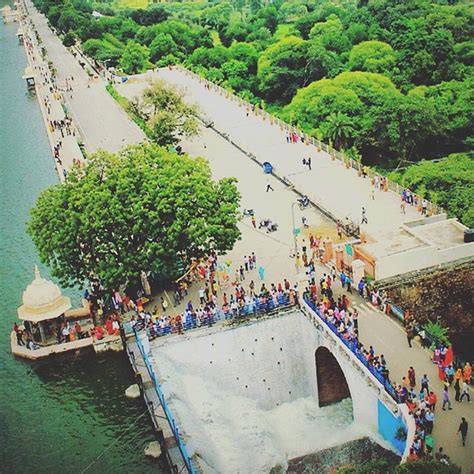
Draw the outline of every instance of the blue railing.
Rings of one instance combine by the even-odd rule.
[[[325,324],[352,353],[377,380],[377,381],[381,383],[386,391],[396,403],[400,402],[398,395],[395,389],[388,379],[384,377],[380,371],[370,364],[365,356],[359,349],[357,340],[351,341],[346,340],[338,331],[336,326],[322,316],[320,311],[313,301],[308,296],[304,296],[304,300],[313,312],[317,315],[321,322]]]
[[[260,314],[264,314],[283,307],[290,305],[290,299],[288,295],[283,294],[276,297],[276,301],[271,298],[264,302],[262,302],[256,297],[251,301],[233,310],[229,308],[225,310],[221,309],[213,316],[202,318],[199,322],[195,316],[184,317],[180,323],[169,324],[163,327],[158,324],[146,328],[146,332],[150,340],[155,338],[177,333],[183,331],[188,331],[200,327],[211,326],[216,323],[221,319],[238,321],[241,318],[249,316],[256,316]],[[124,326],[126,333],[132,332],[132,328],[129,322],[125,322]],[[139,331],[144,329],[144,323],[139,322],[135,325],[135,329]]]
[[[182,439],[176,422],[166,401],[164,394],[156,376],[151,362],[145,351],[142,343],[139,338],[136,330],[134,330],[135,338],[153,384],[155,390],[165,414],[165,415],[173,433],[178,447],[187,470],[191,474],[195,474],[196,472],[188,452],[186,445]]]

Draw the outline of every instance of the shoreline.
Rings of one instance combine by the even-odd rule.
[[[64,110],[66,106],[62,89],[57,87],[49,66],[47,53],[43,59],[39,49],[40,45],[36,36],[36,31],[26,3],[22,1],[19,5],[19,23],[24,35],[22,45],[25,51],[28,64],[27,69],[29,68],[34,75],[34,89],[43,120],[51,150],[51,154],[60,182],[64,182],[67,174],[77,160],[82,161],[84,156],[79,145],[78,136],[83,142],[83,136],[76,120],[66,114]],[[51,126],[52,121],[63,121],[69,118],[70,123],[65,132]],[[55,157],[55,147],[61,142],[57,159]]]

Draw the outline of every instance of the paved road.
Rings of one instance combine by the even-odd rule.
[[[126,114],[111,97],[105,89],[104,82],[100,79],[89,82],[89,76],[79,65],[77,61],[62,44],[59,39],[55,36],[47,25],[45,17],[36,10],[30,0],[26,1],[30,15],[47,50],[48,57],[53,62],[60,83],[65,82],[66,78],[73,76],[73,92],[68,95],[68,107],[78,125],[84,140],[87,151],[92,152],[102,149],[111,152],[116,152],[124,146],[142,141],[145,137],[140,128],[130,120]]]
[[[227,133],[246,150],[256,155],[261,162],[269,161],[277,168],[278,174],[286,176],[316,202],[320,203],[340,219],[347,217],[360,224],[362,207],[366,207],[369,224],[364,227],[375,237],[386,237],[398,229],[401,223],[418,218],[420,214],[412,207],[408,206],[406,215],[400,213],[400,197],[394,193],[375,191],[375,200],[371,199],[371,187],[369,179],[360,178],[355,170],[347,170],[339,160],[332,161],[327,153],[317,151],[315,147],[300,143],[288,144],[284,133],[277,125],[273,125],[252,113],[247,116],[245,109],[234,102],[205,87],[194,78],[185,74],[176,67],[172,70],[162,68],[155,77],[161,77],[168,81],[184,88],[190,100],[196,102],[215,123],[218,129]],[[311,156],[313,170],[309,171],[302,163],[302,159]]]

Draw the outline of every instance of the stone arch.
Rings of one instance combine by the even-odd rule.
[[[315,351],[315,358],[319,406],[322,407],[339,402],[347,398],[351,398],[350,392],[346,378],[335,356],[326,347],[322,346]]]

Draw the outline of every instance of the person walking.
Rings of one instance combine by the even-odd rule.
[[[412,348],[411,340],[412,341],[414,337],[414,332],[413,328],[411,324],[409,324],[406,328],[406,335],[409,348]]]
[[[253,228],[256,228],[256,218],[254,214],[252,214],[251,219],[251,221]]]
[[[460,400],[461,389],[460,380],[458,379],[456,379],[454,384],[455,396],[455,401],[459,402]]]
[[[429,380],[427,376],[427,374],[424,374],[420,381],[421,385],[420,393],[424,392],[426,389],[426,393],[428,396],[429,392]]]
[[[267,179],[266,186],[266,192],[270,191],[268,190],[274,191],[273,187],[272,187],[269,179]]]
[[[362,207],[362,217],[361,224],[368,224],[368,220],[366,211],[365,207]]]
[[[348,275],[346,275],[345,283],[347,288],[348,293],[352,294],[352,285],[351,287],[353,280],[352,282],[352,278]]]
[[[310,172],[312,168],[311,167],[311,157],[308,157],[306,161],[306,166],[307,164],[309,170]]]
[[[446,385],[443,390],[443,395],[442,399],[443,401],[442,406],[442,410],[445,411],[446,409],[446,405],[448,405],[448,409],[451,410],[452,410],[449,393],[448,387]]]
[[[410,387],[413,388],[416,386],[416,377],[414,368],[411,365],[408,371],[408,379],[410,383]]]
[[[428,410],[425,415],[425,424],[426,432],[429,434],[431,434],[433,430],[434,420],[434,413],[432,410]]]
[[[464,397],[467,397],[468,401],[468,403],[471,403],[471,397],[469,392],[470,390],[468,385],[466,381],[464,380],[462,387],[461,395],[459,401],[462,402]]]
[[[468,431],[468,423],[464,417],[462,417],[461,422],[458,429],[457,433],[461,433],[462,443],[463,446],[465,446],[466,439]]]

